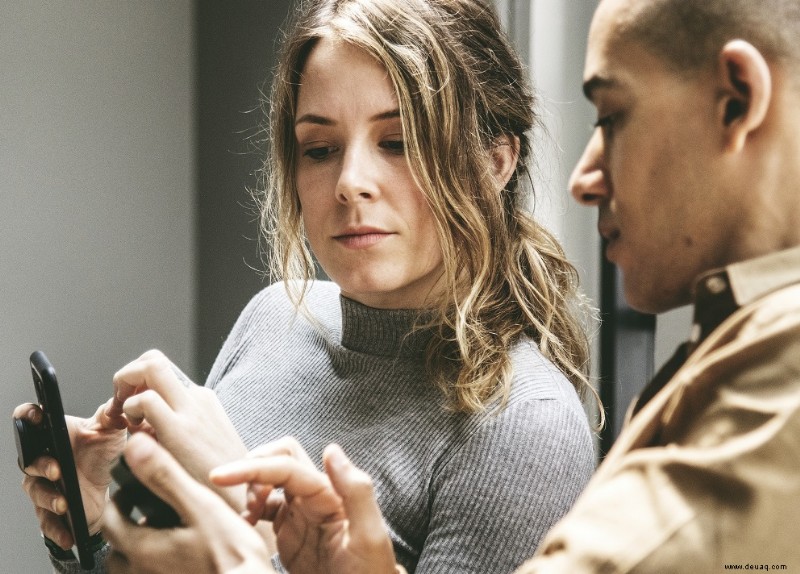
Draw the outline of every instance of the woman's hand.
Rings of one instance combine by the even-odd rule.
[[[208,485],[208,473],[214,467],[246,455],[247,450],[213,391],[194,384],[179,375],[179,371],[163,353],[153,350],[146,353],[117,372],[114,377],[114,399],[107,412],[108,417],[125,419],[131,425],[152,434],[179,462],[194,478]],[[235,490],[218,490],[237,511],[244,508],[244,489]]]
[[[106,564],[107,571],[113,574],[139,573],[148,574],[174,574],[180,572],[199,574],[225,573],[230,574],[262,574],[273,572],[264,541],[254,528],[244,520],[213,492],[193,479],[168,452],[144,433],[138,433],[129,440],[124,452],[126,461],[137,478],[172,507],[180,516],[183,526],[169,529],[157,529],[138,525],[122,515],[114,503],[107,506],[104,516],[103,534],[113,548]]]
[[[245,459],[228,464],[212,471],[211,480],[218,485],[249,484],[247,515],[251,522],[260,518],[272,520],[282,564],[292,573],[329,573],[368,574],[396,572],[393,548],[376,502],[371,479],[362,471],[353,466],[338,446],[330,445],[324,452],[325,473],[319,472],[297,442],[292,439],[283,439],[256,449]],[[275,496],[274,488],[283,488],[283,497]]]
[[[93,416],[87,419],[65,416],[66,420],[88,526],[91,534],[99,531],[104,508],[106,504],[108,487],[111,481],[110,471],[126,443],[125,421],[110,418],[105,414],[112,401],[99,407]],[[58,492],[54,483],[61,477],[61,467],[56,459],[46,455],[37,458],[26,468],[22,486],[34,504],[42,533],[64,549],[72,548],[74,541],[73,537],[63,520],[67,507],[66,498]],[[26,403],[15,408],[13,417],[26,420],[33,425],[42,424],[42,409],[37,405]]]

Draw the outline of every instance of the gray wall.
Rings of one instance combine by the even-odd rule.
[[[17,469],[10,414],[14,405],[35,399],[27,358],[33,350],[42,348],[56,367],[68,412],[87,416],[110,395],[112,373],[150,347],[160,347],[191,373],[194,363],[193,339],[195,296],[192,4],[189,0],[81,1],[12,0],[0,4],[0,367],[0,410],[5,421],[0,427],[0,566],[1,572],[47,572],[49,567],[30,502],[19,487],[21,476]]]
[[[0,168],[0,258],[0,361],[3,387],[1,410],[9,415],[15,405],[35,399],[26,357],[35,349],[43,349],[57,368],[68,413],[87,416],[108,397],[113,372],[148,348],[161,348],[194,378],[202,382],[224,338],[247,300],[265,284],[257,251],[257,226],[247,190],[262,159],[259,101],[271,72],[277,29],[286,17],[291,0],[137,0],[133,2],[77,1],[61,3],[17,0],[0,4]],[[0,572],[43,572],[49,569],[31,506],[21,489],[10,423],[0,429],[0,493]]]
[[[199,251],[198,288],[197,372],[200,380],[204,379],[223,341],[238,315],[252,296],[268,283],[258,252],[257,210],[248,190],[256,184],[254,173],[261,165],[266,150],[265,135],[259,128],[264,119],[259,107],[262,90],[268,94],[268,81],[274,62],[274,51],[278,30],[289,10],[290,0],[240,0],[221,2],[217,0],[198,0],[197,5],[197,85],[198,219],[197,246]]]

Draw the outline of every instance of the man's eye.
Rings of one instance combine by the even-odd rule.
[[[323,160],[327,158],[335,149],[331,146],[318,146],[306,150],[303,155],[310,158],[314,160]]]
[[[384,149],[390,152],[400,155],[404,154],[405,148],[404,141],[400,139],[396,140],[386,140],[382,141],[379,145]]]
[[[594,124],[594,128],[600,128],[603,132],[604,136],[606,137],[610,136],[613,132],[614,121],[615,117],[613,113],[605,116],[598,118]]]

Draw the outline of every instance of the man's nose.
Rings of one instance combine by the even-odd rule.
[[[590,206],[598,205],[602,201],[608,198],[609,191],[604,162],[604,147],[601,129],[596,129],[586,146],[582,155],[571,174],[569,185],[572,196],[580,204]]]

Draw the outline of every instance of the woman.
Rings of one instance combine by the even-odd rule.
[[[576,315],[576,275],[555,240],[528,215],[522,186],[531,152],[527,132],[534,126],[533,100],[522,70],[492,11],[478,0],[317,0],[306,3],[285,42],[271,97],[270,128],[272,151],[265,173],[264,224],[274,270],[284,279],[256,296],[241,315],[215,363],[206,386],[216,394],[185,392],[164,357],[150,352],[115,375],[115,398],[106,414],[120,426],[144,419],[193,476],[207,481],[209,469],[263,443],[291,434],[306,449],[302,456],[319,462],[326,443],[339,442],[356,465],[371,475],[398,562],[413,572],[509,572],[533,553],[540,538],[570,506],[591,474],[594,462],[591,435],[579,398],[586,393],[587,342]],[[313,255],[332,282],[314,280]],[[241,491],[224,493],[237,510],[244,506]],[[232,435],[220,404],[242,441]]]

